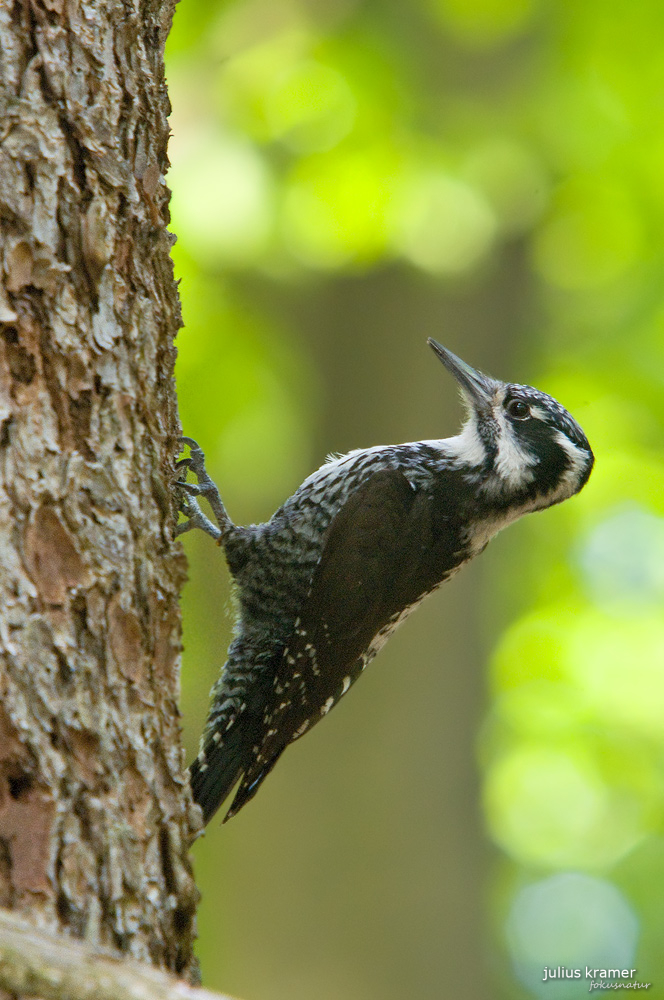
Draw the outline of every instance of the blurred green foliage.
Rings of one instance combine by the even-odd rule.
[[[231,512],[240,522],[265,519],[330,450],[453,432],[438,417],[437,383],[417,361],[426,333],[437,335],[471,362],[503,378],[533,382],[562,399],[583,424],[598,457],[590,485],[574,502],[523,522],[494,543],[464,591],[451,584],[416,633],[409,624],[343,709],[287,757],[251,809],[199,845],[201,958],[207,983],[254,1000],[341,997],[563,998],[587,993],[587,983],[542,982],[543,966],[622,965],[663,990],[662,816],[664,804],[664,153],[664,10],[660,1],[553,3],[542,0],[382,0],[220,0],[196,5],[182,1],[168,45],[168,74],[172,103],[172,210],[186,327],[179,339],[178,383],[183,424],[204,446]],[[193,580],[186,598],[183,698],[186,740],[192,752],[230,633],[228,580],[207,539],[189,538]],[[478,744],[488,849],[481,844],[465,730],[481,719]],[[488,660],[491,690],[484,696],[474,677]]]

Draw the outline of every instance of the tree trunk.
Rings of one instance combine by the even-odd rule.
[[[0,321],[0,906],[20,911],[37,926],[71,935],[193,977],[192,941],[196,893],[187,852],[196,825],[183,768],[177,711],[180,626],[177,598],[184,574],[183,556],[172,540],[172,506],[167,487],[179,429],[173,386],[174,335],[179,325],[179,307],[169,254],[168,192],[164,184],[169,107],[164,83],[163,50],[175,0],[75,0],[8,0],[0,5],[0,226],[2,234]]]

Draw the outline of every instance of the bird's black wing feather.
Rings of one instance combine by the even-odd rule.
[[[444,525],[439,510],[433,513],[430,494],[414,488],[399,470],[383,470],[375,473],[353,492],[329,526],[309,594],[275,672],[273,696],[267,701],[259,745],[253,763],[246,771],[228,815],[236,813],[255,792],[286,746],[317,722],[332,707],[358,677],[367,661],[363,657],[375,636],[407,607],[440,582],[453,555],[446,550]]]

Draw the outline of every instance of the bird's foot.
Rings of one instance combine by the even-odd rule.
[[[180,443],[189,447],[189,456],[176,462],[176,477],[173,485],[181,495],[179,510],[188,519],[175,527],[174,535],[178,536],[194,528],[200,528],[221,544],[225,535],[233,526],[225,508],[218,489],[206,470],[204,453],[195,440],[188,437],[181,437]],[[217,524],[215,525],[202,511],[199,502],[200,497],[205,498],[210,506]],[[197,483],[187,483],[186,478],[189,469],[196,477]]]

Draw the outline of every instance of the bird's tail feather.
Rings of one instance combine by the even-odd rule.
[[[282,751],[281,750],[257,769],[255,766],[247,769],[239,786],[236,793],[231,806],[225,818],[224,822],[237,814],[242,807],[253,798],[262,782],[272,770],[280,756]]]
[[[218,734],[212,734],[206,741],[201,752],[190,766],[190,781],[194,801],[201,806],[205,825],[211,819],[251,761],[252,742],[247,740],[247,735],[240,719],[224,735],[223,740],[218,738]]]

